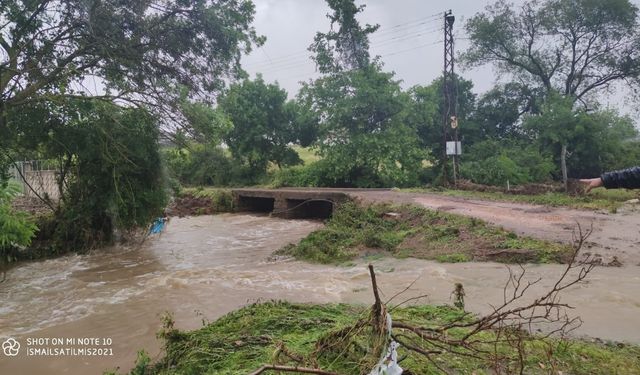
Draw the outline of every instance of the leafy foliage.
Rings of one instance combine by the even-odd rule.
[[[10,183],[6,185],[0,185],[0,256],[4,256],[7,251],[14,247],[23,247],[29,245],[38,228],[25,213],[16,212],[11,209],[11,201],[20,191],[18,187]]]
[[[58,183],[64,193],[56,214],[54,237],[60,247],[72,249],[83,249],[111,240],[114,228],[125,230],[148,225],[151,220],[159,216],[166,201],[161,162],[158,147],[159,131],[154,117],[144,110],[120,107],[97,100],[74,100],[55,105],[51,103],[37,103],[29,107],[29,112],[21,111],[10,116],[9,126],[23,131],[26,136],[18,139],[16,149],[37,149],[45,158],[59,161]]]
[[[379,65],[372,64],[363,69],[330,75],[319,79],[312,84],[305,85],[301,90],[298,98],[308,110],[313,111],[316,118],[323,119],[318,125],[319,140],[315,144],[326,168],[327,178],[335,186],[373,187],[378,186],[405,186],[417,183],[422,161],[426,156],[423,150],[419,148],[415,131],[403,122],[406,115],[408,97],[402,93],[398,82],[394,81],[392,74],[382,72]]]
[[[544,182],[550,179],[555,168],[550,156],[542,154],[536,145],[510,141],[509,140],[499,141],[489,139],[475,144],[462,156],[462,162],[460,166],[460,172],[462,176],[480,184],[505,186],[508,180],[511,185],[536,182]]]
[[[524,126],[537,141],[542,149],[551,151],[555,158],[556,162],[560,163],[560,152],[563,145],[567,147],[568,152],[567,165],[571,175],[575,177],[587,177],[600,174],[610,168],[620,165],[619,161],[624,160],[635,164],[638,160],[629,160],[628,156],[624,154],[626,148],[622,145],[638,136],[638,131],[634,128],[633,123],[628,117],[621,117],[614,111],[608,111],[588,112],[582,109],[572,109],[573,102],[571,98],[564,98],[557,95],[549,95],[542,106],[540,114],[527,116],[524,121]]]
[[[266,84],[260,75],[254,81],[246,80],[239,84],[232,85],[230,89],[219,101],[220,108],[227,114],[233,123],[233,129],[227,133],[225,140],[234,157],[248,167],[251,173],[258,177],[265,174],[268,163],[272,162],[280,166],[293,165],[301,162],[296,152],[288,144],[296,140],[295,129],[293,123],[293,114],[290,107],[286,105],[287,93],[276,84]]]
[[[334,13],[327,15],[331,22],[331,31],[324,33],[318,32],[309,50],[315,53],[314,60],[320,72],[325,74],[366,68],[370,64],[369,45],[368,35],[376,31],[379,26],[367,24],[362,28],[356,18],[357,14],[362,12],[367,6],[363,5],[357,6],[353,0],[327,0],[327,4]]]
[[[23,105],[31,101],[58,98],[74,94],[74,88],[87,76],[97,77],[106,83],[109,89],[105,98],[124,97],[136,102],[169,103],[179,95],[178,88],[186,87],[197,93],[220,89],[224,84],[224,77],[243,75],[239,64],[241,53],[250,51],[253,44],[261,44],[264,39],[257,36],[251,24],[255,12],[253,2],[246,0],[170,0],[157,4],[151,2],[119,1],[85,1],[59,0],[51,1],[1,0],[0,13],[3,23],[0,45],[1,56],[0,91],[6,108]]]
[[[539,113],[539,109],[544,97],[544,93],[516,82],[511,82],[503,85],[498,85],[481,96],[477,102],[477,105],[473,114],[473,121],[477,123],[478,131],[473,140],[484,139],[526,139],[527,137],[521,125],[523,114]],[[465,139],[468,139],[467,133],[465,130]]]
[[[173,148],[167,149],[162,152],[164,161],[173,177],[177,178],[180,183],[190,186],[226,186],[234,183],[234,162],[226,155],[224,150],[219,147],[202,144],[192,144],[187,148]]]
[[[547,0],[525,2],[519,10],[505,1],[498,1],[467,21],[466,28],[472,42],[463,57],[468,66],[476,66],[491,62],[503,72],[510,74],[534,87],[541,87],[547,92],[555,91],[564,96],[578,100],[587,99],[588,94],[604,89],[614,82],[622,80],[637,80],[640,75],[640,51],[637,47],[640,42],[640,34],[638,26],[638,8],[628,0],[619,0],[603,2],[588,0]]]

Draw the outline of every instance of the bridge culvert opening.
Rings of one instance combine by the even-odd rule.
[[[239,207],[241,211],[260,212],[273,212],[275,203],[275,198],[259,197],[239,197]]]
[[[318,199],[286,199],[286,204],[287,210],[284,216],[288,218],[311,219],[325,219],[331,217],[334,203],[330,200]]]

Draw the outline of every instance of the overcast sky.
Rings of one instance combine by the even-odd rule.
[[[387,71],[395,71],[397,79],[402,80],[405,88],[418,84],[428,84],[442,73],[443,57],[442,30],[444,10],[451,9],[456,17],[454,28],[457,38],[465,38],[463,26],[466,20],[494,1],[486,0],[460,0],[438,1],[414,0],[370,0],[356,2],[367,6],[359,18],[360,23],[380,24],[380,28],[371,38],[371,55],[380,55]],[[330,23],[326,16],[329,10],[324,0],[254,0],[256,7],[255,27],[258,33],[267,37],[265,45],[243,58],[244,68],[253,76],[260,71],[267,82],[277,81],[293,98],[300,86],[299,82],[317,77],[314,64],[309,58],[308,47],[317,31],[328,32]],[[489,90],[496,82],[496,75],[490,66],[468,71],[460,71],[456,65],[457,72],[474,83],[474,91],[479,94]],[[622,104],[624,95],[621,91],[610,100],[609,104],[633,115],[638,121],[638,112],[633,110],[632,106]],[[469,43],[463,39],[456,39],[456,53],[465,49]],[[521,4],[524,0],[516,0],[512,3]],[[640,6],[640,0],[634,0],[635,5]]]

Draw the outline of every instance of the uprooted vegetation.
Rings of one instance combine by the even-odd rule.
[[[174,330],[166,338],[166,354],[158,363],[152,363],[146,354],[140,354],[136,369],[131,374],[249,374],[266,364],[278,361],[281,365],[295,366],[295,361],[288,359],[287,354],[309,356],[316,351],[315,343],[343,329],[347,330],[370,311],[365,307],[341,304],[335,305],[298,304],[274,301],[261,304],[251,305],[231,313],[198,330],[186,332]],[[541,340],[527,341],[526,373],[546,374],[554,368],[567,374],[583,375],[606,374],[632,374],[640,372],[640,347],[583,341],[566,341],[551,339],[546,342]],[[367,337],[364,330],[348,340],[351,346],[345,350],[344,343],[339,343],[342,348],[334,348],[316,358],[318,365],[328,373],[345,374],[362,374],[367,369],[363,364],[371,362],[372,354],[367,362],[358,356],[366,353]],[[398,322],[407,321],[426,326],[445,325],[455,321],[464,313],[460,310],[447,306],[431,306],[425,305],[393,309],[393,315]],[[475,370],[477,375],[490,373],[491,364],[472,357],[458,356],[452,353],[433,354],[433,360],[453,373],[470,374]],[[436,374],[443,373],[427,360],[401,347],[398,352],[400,357],[408,356],[400,364],[407,374]],[[505,344],[500,347],[506,354],[511,351]],[[487,332],[486,337],[496,337]],[[455,337],[460,337],[461,329]]]
[[[251,305],[229,314],[195,331],[183,332],[175,329],[171,316],[164,317],[164,328],[158,335],[165,340],[165,355],[154,364],[144,352],[140,352],[137,364],[130,374],[232,374],[309,373],[326,375],[349,374],[367,374],[395,364],[395,358],[406,374],[514,374],[632,374],[640,372],[640,347],[622,344],[609,344],[568,339],[566,335],[581,324],[581,319],[567,315],[569,307],[559,299],[563,291],[585,280],[594,265],[589,259],[577,261],[577,255],[586,237],[580,235],[570,261],[553,286],[531,299],[531,286],[541,281],[528,279],[525,268],[511,273],[504,289],[504,300],[485,316],[477,316],[464,311],[464,290],[460,284],[455,287],[455,306],[402,306],[415,298],[402,300],[402,294],[411,288],[413,284],[382,303],[373,267],[369,266],[375,303],[370,307],[341,304],[327,305],[296,304],[277,301]]]
[[[434,211],[411,205],[376,204],[367,206],[360,206],[355,203],[347,203],[338,208],[325,227],[314,232],[295,245],[290,245],[281,249],[276,253],[314,262],[338,264],[351,260],[363,254],[382,252],[398,257],[411,257],[448,262],[481,261],[496,261],[508,263],[563,263],[568,261],[572,248],[568,245],[524,237],[520,237],[513,233],[490,225],[478,219]]]

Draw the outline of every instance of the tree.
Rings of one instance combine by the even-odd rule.
[[[498,85],[481,96],[477,102],[477,106],[473,115],[473,122],[477,123],[480,139],[520,139],[525,137],[521,124],[521,117],[525,114],[539,112],[540,103],[543,99],[543,93],[525,86],[516,82],[512,82],[502,85]]]
[[[1,139],[8,139],[6,111],[35,102],[89,95],[83,87],[87,79],[97,79],[104,87],[104,93],[97,95],[103,100],[126,100],[131,103],[149,105],[154,109],[162,109],[175,102],[184,86],[197,95],[223,88],[225,78],[243,76],[239,62],[241,54],[251,50],[252,44],[263,42],[251,25],[254,13],[253,3],[248,0],[166,0],[159,2],[124,1],[22,0],[0,0],[0,125]]]
[[[60,202],[48,202],[54,210],[54,220],[48,227],[45,238],[53,240],[53,248],[77,250],[88,248],[111,241],[114,229],[125,231],[136,228],[143,228],[154,219],[161,216],[166,199],[158,142],[159,131],[156,118],[143,109],[122,107],[94,99],[70,99],[63,103],[37,102],[24,106],[16,113],[10,112],[8,127],[13,131],[21,133],[14,145],[15,152],[35,150],[40,158],[53,161],[58,170],[56,177],[62,195]]]
[[[376,31],[379,26],[367,24],[362,28],[356,18],[357,14],[365,10],[365,5],[356,6],[354,0],[326,0],[333,13],[327,15],[331,22],[331,30],[327,33],[317,33],[309,50],[315,53],[313,59],[321,73],[333,73],[346,70],[361,69],[367,66],[370,62],[368,35]],[[337,31],[332,30],[337,23]]]
[[[154,219],[160,216],[166,203],[166,196],[158,145],[158,127],[155,119],[145,110],[118,107],[112,104],[89,101],[84,101],[67,109],[82,114],[74,118],[66,113],[68,121],[54,132],[53,137],[59,146],[51,148],[67,158],[67,170],[62,174],[69,176],[62,206],[56,228],[56,239],[73,249],[80,249],[111,241],[114,229],[126,230],[134,228],[144,228]]]
[[[634,80],[637,84],[640,73],[640,29],[638,25],[638,8],[628,0],[597,1],[591,0],[562,0],[526,1],[518,12],[513,5],[501,0],[487,7],[485,12],[477,14],[467,22],[466,29],[470,38],[470,47],[463,55],[463,61],[468,66],[476,66],[492,62],[500,71],[513,75],[526,85],[542,87],[547,93],[554,91],[575,101],[585,102],[591,94],[607,88],[610,84],[624,80]]]
[[[512,185],[535,182],[545,182],[549,180],[555,167],[549,152],[539,147],[537,143],[529,139],[508,139],[486,139],[465,148],[465,153],[461,158],[460,171],[462,176],[476,183],[491,185],[505,186],[507,182]]]
[[[288,145],[296,140],[295,128],[293,124],[293,114],[290,107],[286,105],[287,94],[285,90],[280,88],[278,84],[266,84],[260,75],[254,80],[245,80],[241,83],[235,84],[219,99],[219,106],[233,123],[233,129],[225,136],[225,141],[235,158],[248,165],[252,173],[264,175],[269,161],[279,166],[296,164],[300,162],[299,155]]]
[[[615,165],[616,160],[624,158],[624,143],[637,137],[638,133],[630,119],[626,117],[621,117],[612,111],[589,112],[583,109],[573,110],[571,98],[565,98],[560,95],[556,94],[548,96],[541,108],[541,114],[527,116],[524,120],[524,127],[538,142],[542,150],[549,150],[556,156],[565,184],[570,173],[575,177],[585,177],[602,173],[608,165]]]
[[[393,74],[383,72],[378,64],[371,64],[363,69],[325,76],[310,84],[306,84],[302,87],[297,99],[313,112],[315,118],[321,119],[318,124],[318,139],[314,145],[323,159],[324,172],[334,185],[364,187],[415,185],[419,179],[423,160],[426,156],[425,150],[419,147],[415,129],[405,124],[410,97],[402,92],[398,81],[393,80]]]
[[[233,129],[233,124],[227,115],[221,110],[212,108],[209,104],[202,102],[195,102],[184,99],[180,105],[180,109],[189,125],[186,130],[188,130],[191,140],[195,141],[202,144],[214,146],[220,146],[223,140]]]
[[[299,107],[308,113],[303,117],[309,129],[311,121],[317,124],[317,138],[314,144],[323,160],[319,163],[331,185],[366,187],[413,184],[418,180],[425,153],[419,148],[415,131],[404,123],[409,97],[403,93],[398,82],[393,79],[393,73],[382,72],[382,66],[377,59],[371,61],[368,49],[369,44],[368,35],[376,30],[377,26],[366,25],[362,27],[355,17],[364,10],[364,6],[356,6],[353,0],[326,0],[333,12],[327,16],[331,21],[331,32],[317,34],[309,50],[315,52],[314,60],[323,76],[315,81],[303,85],[297,97]]]

